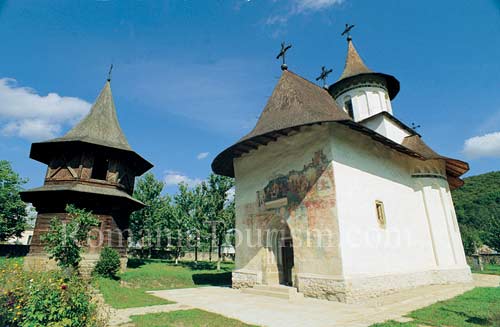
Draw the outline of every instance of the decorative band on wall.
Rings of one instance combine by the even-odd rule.
[[[412,174],[412,177],[415,178],[439,178],[445,180],[447,180],[446,176],[440,175],[441,174],[425,173],[419,173],[417,174]]]

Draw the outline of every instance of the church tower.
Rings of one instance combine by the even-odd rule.
[[[394,76],[373,71],[366,66],[357,51],[350,36],[347,39],[348,47],[346,60],[344,70],[338,81],[333,84],[329,87],[329,92],[334,98],[339,108],[343,109],[355,121],[400,144],[405,137],[416,134],[416,132],[400,121],[394,116],[391,102],[397,95],[400,89],[400,83]]]
[[[29,269],[40,270],[53,266],[53,262],[49,262],[40,238],[48,229],[51,220],[55,217],[66,221],[71,218],[65,212],[66,205],[73,204],[77,207],[89,210],[98,217],[101,223],[99,227],[100,235],[85,252],[81,267],[84,273],[88,273],[99,256],[100,250],[103,246],[108,246],[117,250],[121,254],[122,268],[126,268],[127,235],[126,230],[129,225],[129,217],[132,212],[144,207],[144,204],[132,197],[135,178],[152,168],[152,164],[132,150],[118,122],[109,80],[108,80],[91,109],[89,114],[63,137],[31,144],[30,158],[48,165],[44,186],[22,192],[23,201],[32,203],[37,210],[38,214],[29,254],[25,260],[25,267]]]

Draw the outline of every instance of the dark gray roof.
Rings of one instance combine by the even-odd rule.
[[[48,164],[55,154],[66,151],[68,147],[79,145],[89,147],[98,147],[104,149],[104,151],[115,150],[125,157],[130,159],[130,165],[135,168],[138,175],[140,175],[154,166],[132,150],[119,124],[109,81],[107,81],[96,100],[87,116],[75,126],[65,135],[61,137],[46,141],[33,143],[31,148],[30,157],[41,162]]]
[[[113,99],[109,80],[107,81],[87,116],[62,137],[47,141],[48,142],[80,141],[128,151],[132,150],[119,124]]]
[[[329,88],[330,93],[334,96],[340,94],[343,90],[347,89],[353,84],[357,83],[361,78],[366,79],[372,79],[374,78],[381,79],[385,82],[389,95],[390,99],[395,98],[401,88],[398,80],[394,76],[382,73],[374,72],[366,66],[357,51],[351,39],[348,39],[348,46],[346,60],[344,69],[338,81],[331,85]]]
[[[57,184],[46,184],[40,187],[32,189],[27,190],[22,192],[22,196],[26,201],[30,201],[32,195],[36,193],[44,192],[75,192],[93,194],[122,198],[128,200],[135,206],[141,208],[145,205],[140,201],[134,198],[125,192],[115,188],[105,187],[101,187],[87,184],[75,183],[59,183]]]
[[[285,69],[282,74],[257,123],[253,130],[232,146],[226,149],[215,158],[212,164],[212,168],[215,173],[222,175],[234,177],[233,159],[260,145],[264,145],[302,126],[325,122],[344,121],[351,121],[349,115],[340,109],[327,91],[313,83]]]

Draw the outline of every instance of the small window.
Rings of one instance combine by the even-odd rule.
[[[384,205],[382,201],[378,201],[378,199],[375,203],[376,205],[377,219],[380,226],[380,227],[384,228],[386,225],[386,219]]]
[[[34,236],[30,235],[29,235],[27,240],[27,244],[25,245],[31,245],[32,237]]]
[[[347,112],[351,118],[352,116],[353,118],[353,108],[352,101],[351,97],[346,97],[344,100],[344,107]]]
[[[93,179],[106,180],[108,167],[108,160],[100,158],[95,158],[94,161],[94,165],[93,163],[91,178]]]

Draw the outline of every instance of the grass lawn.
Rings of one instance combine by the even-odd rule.
[[[406,316],[412,318],[414,322],[405,323],[389,322],[372,325],[372,327],[412,327],[420,325],[460,327],[500,326],[500,287],[495,288],[476,288],[452,299],[440,302],[430,306],[412,312]]]
[[[188,326],[193,327],[218,327],[222,326],[227,327],[242,327],[255,326],[246,324],[240,321],[212,313],[197,309],[193,309],[189,310],[182,310],[165,313],[149,314],[141,316],[132,316],[132,320],[136,327],[184,327]]]
[[[231,281],[231,271],[233,267],[233,263],[222,263],[221,267],[221,271],[216,271],[216,262],[200,262],[196,265],[192,262],[180,262],[176,267],[171,261],[161,260],[143,260],[145,261],[131,259],[129,262],[129,267],[125,273],[119,275],[120,280],[111,280],[102,278],[96,279],[96,283],[104,297],[106,302],[115,308],[127,308],[172,303],[145,293],[146,291],[196,287],[207,285],[230,285]]]
[[[484,270],[482,271],[475,271],[474,269],[473,273],[487,274],[496,275],[500,275],[500,265],[488,264],[486,264],[483,266]]]
[[[20,265],[24,264],[23,263],[23,257],[8,257],[0,256],[0,266],[1,266],[8,262],[17,263]]]

